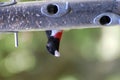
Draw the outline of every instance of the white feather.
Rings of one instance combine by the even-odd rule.
[[[55,55],[56,57],[60,57],[60,53],[56,50],[55,51]]]

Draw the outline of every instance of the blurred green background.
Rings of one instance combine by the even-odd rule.
[[[47,38],[45,32],[41,31],[39,32],[29,32],[19,33],[19,47],[17,48],[14,47],[14,36],[13,34],[3,33],[0,34],[0,80],[120,80],[120,32],[120,28],[117,26],[113,27],[97,29],[84,29],[74,30],[64,31],[63,37],[61,41],[60,48],[61,57],[57,58],[53,56],[48,53],[45,46],[46,46]]]

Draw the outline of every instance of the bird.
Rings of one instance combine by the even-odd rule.
[[[59,48],[60,43],[63,32],[63,30],[46,30],[47,39],[48,39],[46,47],[49,53],[55,56],[56,57],[60,57]]]

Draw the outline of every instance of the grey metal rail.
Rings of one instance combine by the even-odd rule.
[[[80,0],[72,2],[74,1],[54,2],[35,1],[33,2],[26,2],[16,3],[18,4],[2,7],[0,7],[0,31],[36,31],[42,30],[61,29],[70,29],[83,28],[102,27],[110,26],[115,25],[119,25],[120,23],[120,1],[118,0]]]

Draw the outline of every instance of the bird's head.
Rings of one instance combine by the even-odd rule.
[[[57,57],[61,56],[60,55],[59,50],[59,46],[60,40],[56,38],[52,37],[50,37],[46,46],[47,50],[53,55]]]

